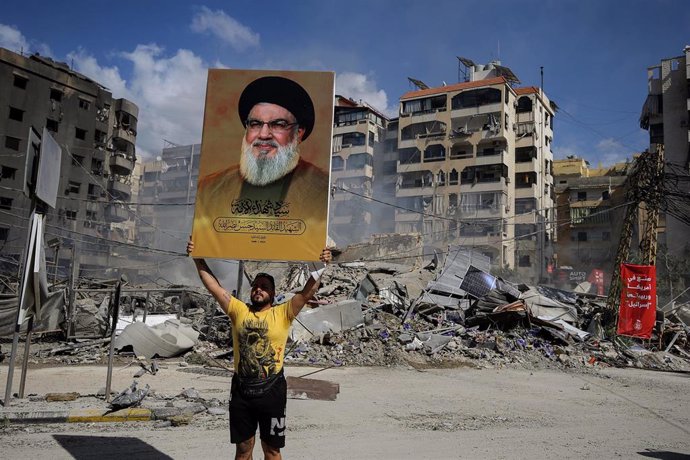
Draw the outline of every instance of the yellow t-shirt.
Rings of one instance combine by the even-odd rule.
[[[294,318],[291,301],[283,303],[261,312],[254,312],[243,302],[231,296],[227,311],[232,323],[234,370],[240,377],[249,378],[266,378],[282,370],[286,343],[291,325]]]

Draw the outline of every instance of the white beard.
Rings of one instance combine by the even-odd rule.
[[[275,141],[271,141],[273,146],[278,148],[274,158],[269,158],[261,152],[257,158],[253,152],[253,144],[248,144],[244,135],[242,141],[242,153],[240,161],[240,173],[244,180],[253,185],[262,186],[272,183],[290,173],[297,165],[299,161],[299,152],[297,138],[285,146],[279,146]],[[267,143],[266,141],[255,141],[254,144]]]

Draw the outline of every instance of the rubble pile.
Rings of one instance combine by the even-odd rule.
[[[286,363],[325,366],[375,366],[408,365],[418,368],[448,366],[496,367],[515,366],[528,368],[551,367],[582,370],[598,366],[634,367],[690,372],[690,329],[687,325],[690,305],[680,303],[661,315],[650,341],[617,336],[604,319],[610,317],[603,297],[540,286],[510,283],[489,273],[489,261],[479,254],[451,248],[444,263],[436,259],[426,264],[418,257],[406,264],[382,262],[334,262],[323,274],[317,296],[300,314],[294,322],[285,356]],[[218,308],[212,297],[201,288],[185,286],[128,286],[120,297],[118,329],[145,319],[147,325],[157,317],[174,316],[165,327],[150,325],[159,336],[165,331],[186,333],[176,341],[193,344],[181,352],[188,363],[231,369],[232,334],[229,320]],[[113,315],[112,294],[114,282],[84,282],[75,293],[74,335],[69,344],[43,343],[40,335],[34,339],[31,362],[106,363],[108,354]],[[244,265],[248,278],[260,271],[270,272],[277,281],[277,302],[284,301],[301,288],[315,268],[300,264],[281,265],[255,262]],[[142,336],[151,332],[139,324],[136,332]],[[149,349],[147,358],[167,356]],[[120,351],[122,356],[132,356],[132,351]]]

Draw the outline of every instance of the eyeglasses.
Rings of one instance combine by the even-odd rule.
[[[300,123],[291,123],[286,120],[282,119],[271,120],[266,122],[260,120],[254,119],[248,119],[246,122],[247,129],[251,131],[256,132],[261,131],[264,125],[268,125],[269,131],[273,133],[285,133],[290,130],[294,126]]]

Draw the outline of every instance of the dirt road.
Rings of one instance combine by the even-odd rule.
[[[335,402],[295,400],[288,401],[288,429],[285,459],[327,459],[584,458],[690,458],[690,375],[613,368],[590,373],[568,373],[555,370],[475,369],[466,368],[417,370],[410,368],[349,368],[328,369],[311,377],[338,382],[342,391]],[[229,442],[226,416],[197,415],[190,425],[181,427],[159,426],[158,422],[115,424],[65,424],[0,427],[0,442],[3,458],[61,459],[66,458],[173,458],[178,459],[229,458],[233,449]],[[93,391],[103,384],[100,377],[94,380],[93,375],[104,375],[104,369],[62,368],[31,370],[26,389],[39,394],[52,391]],[[153,388],[171,393],[192,387],[200,390],[203,396],[227,400],[228,378],[180,373],[172,365],[155,376],[145,376]],[[114,388],[132,381],[128,371],[116,371]],[[288,375],[303,375],[311,369],[290,367]],[[254,458],[263,458],[258,447]],[[3,367],[0,378],[7,377]]]

